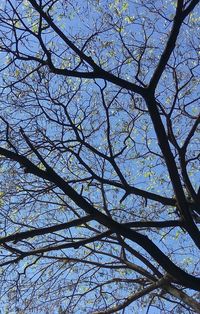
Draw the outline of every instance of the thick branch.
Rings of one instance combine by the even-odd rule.
[[[149,86],[154,91],[156,87],[164,70],[171,55],[174,50],[176,43],[177,38],[179,34],[181,26],[183,22],[183,21],[199,2],[199,0],[195,0],[191,2],[191,3],[184,12],[182,11],[183,7],[183,1],[178,1],[177,8],[171,32],[168,39],[167,43],[158,63],[157,67],[151,79]]]
[[[177,205],[181,215],[185,222],[185,227],[191,237],[199,249],[200,247],[200,233],[197,227],[194,222],[188,207],[187,201],[182,187],[179,173],[171,150],[169,144],[165,129],[161,119],[157,105],[157,102],[151,90],[146,94],[146,101],[147,105],[154,127],[158,140],[159,145],[164,157],[167,167],[172,184],[175,194],[177,202]]]
[[[28,238],[32,238],[39,235],[44,235],[50,233],[51,233],[65,229],[67,229],[73,227],[78,226],[87,222],[91,220],[93,216],[89,215],[82,218],[77,219],[69,222],[56,225],[48,227],[35,229],[18,233],[15,233],[11,235],[4,237],[0,238],[0,244],[2,244],[6,243],[10,241],[14,241],[16,243],[21,240],[27,239]]]
[[[188,144],[189,146],[190,141],[194,134],[197,129],[197,128],[200,123],[200,113],[199,115],[191,129],[182,147],[182,150],[186,151]]]
[[[184,227],[184,222],[179,220],[167,220],[163,221],[136,221],[127,223],[126,226],[134,228],[134,227],[143,228],[160,228],[177,227]]]
[[[92,78],[101,78],[105,80],[109,81],[119,86],[140,94],[142,95],[144,90],[144,88],[139,86],[135,84],[122,79],[104,70],[95,63],[92,58],[88,56],[81,50],[75,45],[69,39],[53,21],[50,16],[45,13],[35,0],[29,0],[29,1],[34,8],[44,19],[48,24],[69,47],[78,55],[81,60],[86,62],[87,64],[91,66],[94,71],[88,74],[86,71],[85,75],[83,72],[81,73],[82,77]],[[60,69],[55,68],[52,64],[48,66],[50,66],[50,70],[55,73],[64,75],[69,76],[69,71],[70,70]],[[80,73],[75,71],[71,71],[71,75],[70,76],[74,76],[79,77]]]
[[[196,311],[196,313],[200,313],[200,303],[198,302],[193,298],[188,295],[184,292],[176,288],[172,285],[165,285],[167,286],[163,286],[163,289],[176,298],[188,305],[188,306]]]

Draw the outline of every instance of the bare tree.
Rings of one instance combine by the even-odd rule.
[[[200,233],[198,227],[200,221],[199,146],[200,117],[199,110],[199,11],[198,0],[156,1],[113,1],[3,0],[0,7],[1,89],[0,163],[1,167],[0,214],[1,242],[0,264],[1,296],[3,313],[85,313],[131,313],[139,310],[145,313],[200,313],[198,267],[200,242]]]

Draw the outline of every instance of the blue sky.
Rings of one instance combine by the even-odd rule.
[[[144,102],[139,95],[100,80],[78,79],[50,73],[47,67],[42,67],[39,71],[26,75],[37,66],[37,62],[28,60],[17,60],[1,74],[1,85],[20,80],[14,87],[3,90],[0,107],[3,117],[9,121],[11,142],[20,148],[21,153],[26,154],[43,169],[36,156],[30,153],[30,149],[22,137],[18,128],[22,127],[26,133],[53,168],[66,180],[74,180],[91,177],[86,167],[88,164],[96,175],[105,179],[120,182],[120,174],[103,155],[111,154],[109,145],[110,141],[113,154],[121,153],[115,160],[127,182],[132,186],[168,197],[174,197],[167,170]],[[105,69],[118,76],[140,85],[140,81],[147,85],[154,70],[167,39],[175,9],[173,2],[164,1],[148,2],[146,7],[137,1],[88,1],[69,4],[62,1],[56,5],[56,10],[51,12],[54,21],[71,40],[80,48],[85,44],[84,52]],[[27,176],[21,168],[6,163],[1,177],[7,182],[14,178],[12,188],[13,196],[8,193],[5,185],[1,187],[6,193],[2,209],[3,225],[3,236],[15,231],[24,231],[28,228],[37,228],[68,221],[83,213],[62,191],[49,185],[51,192],[44,193],[47,184],[36,179],[32,176]],[[173,130],[179,144],[184,142],[197,114],[198,108],[196,101],[190,105],[190,99],[195,99],[199,96],[197,75],[199,69],[196,49],[192,49],[197,43],[197,35],[193,30],[198,20],[191,23],[190,27],[184,26],[174,53],[159,84],[156,95],[160,103],[163,123],[167,126],[166,117],[173,103],[175,107],[172,113]],[[135,221],[175,219],[177,215],[172,207],[163,205],[134,195],[129,195],[120,203],[125,191],[120,188],[97,184],[97,180],[84,179],[83,183],[69,183],[101,212],[104,200],[108,210],[115,220],[124,222]],[[144,230],[140,228],[139,232],[148,235],[161,250],[183,269],[197,272],[198,256],[196,250],[191,248],[192,243],[188,236],[180,230]],[[48,28],[43,31],[42,39],[49,50],[55,67],[72,70],[77,66],[79,71],[92,70],[80,61],[60,38]],[[31,31],[29,34],[17,20],[19,43],[18,47],[22,54],[45,59],[45,53],[35,35],[38,25],[37,14],[27,8],[28,0],[19,10]],[[99,224],[93,221],[90,225],[91,230],[80,228],[73,228],[69,231],[35,239],[29,242],[20,243],[20,248],[25,249],[55,243],[55,241],[69,241],[74,235],[78,238],[94,235],[93,227],[100,231],[105,230]],[[57,289],[60,281],[67,285],[73,280],[77,271],[67,276],[61,268],[57,278],[57,268],[49,262],[44,278],[45,283],[38,281],[39,293],[44,294],[52,273],[52,291]],[[189,174],[196,190],[199,182],[199,161],[195,159],[198,153],[199,137],[197,133],[188,149],[188,158],[192,159],[188,166]],[[44,268],[45,260],[28,269],[26,276],[21,276],[27,285],[31,282],[28,293],[30,299],[37,279],[40,275],[39,268]],[[7,33],[8,26],[1,20],[1,41],[16,50],[14,33]],[[114,244],[104,244],[102,250],[108,255],[103,258],[97,251],[92,260],[109,261],[109,251],[120,256],[120,249]],[[92,247],[88,247],[78,250],[63,250],[59,256],[85,256]],[[18,271],[22,272],[29,259],[12,269],[10,278],[12,282]],[[6,59],[4,51],[1,55],[1,66],[10,62],[14,56]],[[147,313],[136,301],[135,313]],[[176,74],[182,87],[176,99],[177,84]],[[5,123],[1,123],[2,144],[5,136]],[[127,289],[125,285],[115,293],[126,294]],[[159,309],[151,307],[148,313],[161,313]],[[81,143],[83,139],[88,145],[92,145],[96,150],[95,154],[88,146]],[[103,279],[112,278],[112,274],[103,273]],[[97,283],[101,275],[101,269],[94,278]],[[17,14],[12,15],[12,11],[7,10],[11,18],[17,19]],[[27,298],[25,292],[18,306]],[[97,298],[94,292],[90,297],[95,302]],[[141,250],[143,256],[150,259],[149,255]],[[197,79],[188,82],[190,75]],[[132,245],[137,251],[141,249],[136,245]],[[144,266],[138,259],[137,266]],[[129,257],[133,263],[137,260],[133,257]],[[133,313],[127,307],[125,313]],[[192,262],[187,260],[187,256],[192,257]],[[162,19],[163,12],[168,19]],[[175,155],[176,149],[170,144]],[[80,265],[78,270],[85,272]],[[138,61],[142,59],[139,70]],[[65,296],[64,288],[60,293]],[[166,309],[170,307],[166,300]],[[5,34],[10,39],[4,40]],[[175,158],[178,165],[178,154]],[[87,43],[89,35],[92,39]],[[113,277],[121,274],[116,272]],[[76,306],[76,313],[80,313]],[[191,18],[195,19],[196,13]]]

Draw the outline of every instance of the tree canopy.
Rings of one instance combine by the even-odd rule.
[[[0,245],[0,295],[4,313],[91,313],[95,314],[126,313],[200,313],[200,293],[199,260],[200,234],[198,226],[200,222],[200,112],[199,107],[200,35],[199,0],[158,1],[146,0],[125,1],[113,0],[60,1],[56,0],[3,0],[0,5],[0,121],[0,176],[1,180],[0,199]]]

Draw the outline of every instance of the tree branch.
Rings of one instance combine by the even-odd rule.
[[[27,169],[25,170],[36,175],[41,178],[49,181],[54,183],[78,206],[83,209],[86,213],[95,217],[95,220],[102,224],[106,227],[114,232],[123,236],[136,243],[145,249],[172,277],[176,278],[179,283],[187,287],[195,290],[200,291],[200,278],[197,278],[187,273],[173,263],[152,241],[146,236],[130,229],[123,225],[115,221],[111,218],[104,214],[99,211],[80,195],[68,184],[51,168],[48,168],[48,171],[43,171],[38,168],[30,161],[25,157],[9,151],[3,148],[0,148],[0,154],[8,158],[18,162]]]
[[[174,19],[173,25],[167,42],[164,50],[161,56],[157,66],[152,77],[150,81],[149,87],[151,90],[155,90],[158,83],[168,62],[171,55],[174,50],[176,43],[177,38],[179,34],[181,26],[183,22],[183,21],[199,2],[199,0],[196,0],[191,2],[191,3],[184,12],[182,11],[183,7],[183,1],[178,1],[176,12]]]
[[[168,277],[166,276],[167,277],[163,277],[156,282],[141,290],[131,295],[121,304],[115,306],[107,310],[100,311],[93,313],[96,314],[108,314],[115,313],[118,311],[122,310],[132,303],[132,302],[156,289],[160,288],[168,282]]]
[[[120,78],[104,70],[94,62],[94,61],[91,57],[84,54],[82,50],[81,50],[75,45],[69,39],[53,21],[50,16],[45,13],[35,0],[28,0],[35,9],[45,20],[59,36],[75,53],[79,56],[80,60],[84,61],[89,65],[91,66],[94,71],[89,73],[85,72],[81,72],[71,71],[63,69],[58,69],[53,66],[54,65],[49,65],[52,72],[56,74],[61,74],[67,76],[83,77],[92,78],[101,78],[105,80],[109,81],[123,88],[125,88],[141,95],[144,93],[144,88]]]
[[[90,215],[83,217],[69,222],[56,225],[48,227],[43,228],[39,228],[22,232],[13,234],[5,237],[1,237],[0,240],[0,244],[2,244],[6,243],[10,241],[14,241],[14,243],[16,243],[21,240],[27,239],[28,238],[32,238],[36,236],[43,235],[54,232],[59,231],[64,229],[68,229],[72,227],[78,226],[92,220],[92,216]]]

